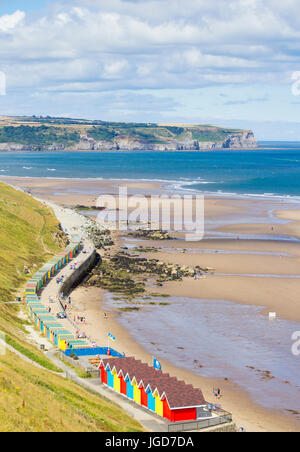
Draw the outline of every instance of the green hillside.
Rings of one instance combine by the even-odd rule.
[[[16,143],[29,146],[49,146],[54,144],[59,145],[69,146],[80,141],[80,134],[76,131],[70,131],[62,127],[47,126],[33,127],[26,125],[21,125],[16,127],[10,126],[5,126],[0,129],[0,143],[8,143],[6,142]]]
[[[243,131],[207,125],[173,125],[169,124],[161,125],[153,123],[135,123],[96,121],[92,121],[80,119],[44,117],[30,116],[32,117],[0,117],[0,144],[13,144],[27,146],[33,150],[43,149],[53,146],[59,149],[75,148],[83,143],[100,142],[115,144],[117,149],[119,141],[125,138],[129,141],[151,146],[168,144],[173,143],[175,148],[187,142],[191,144],[194,141],[200,143],[221,143],[234,134],[239,134]]]
[[[8,350],[4,355],[0,355],[0,431],[133,431],[141,430],[141,426],[113,404],[98,396],[93,395],[79,386],[49,371],[60,371],[42,352],[29,343],[25,327],[27,322],[19,317],[19,305],[4,303],[14,300],[16,295],[21,293],[25,283],[30,277],[40,267],[53,255],[65,247],[65,239],[56,219],[50,209],[27,195],[0,182],[0,332],[5,334],[7,343],[33,361],[44,367],[45,371],[39,369],[23,360]]]

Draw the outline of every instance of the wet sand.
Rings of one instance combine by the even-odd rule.
[[[217,274],[227,274],[227,276],[208,275],[205,279],[196,280],[189,278],[179,282],[169,282],[155,291],[173,296],[217,300],[227,300],[242,305],[263,307],[263,314],[274,311],[283,319],[300,322],[300,279],[292,279],[288,276],[299,276],[300,243],[290,241],[276,240],[281,236],[287,237],[299,237],[300,211],[288,206],[283,203],[235,199],[224,199],[209,197],[205,204],[206,218],[210,220],[207,229],[209,233],[222,233],[213,240],[207,238],[199,242],[188,242],[181,240],[158,242],[150,241],[129,241],[133,244],[159,248],[156,253],[145,253],[145,257],[187,265],[199,265],[205,267],[212,267]],[[300,431],[300,419],[295,415],[286,416],[274,410],[268,410],[259,405],[259,400],[252,401],[246,390],[231,381],[202,377],[183,368],[176,367],[168,361],[162,360],[164,369],[174,375],[202,388],[206,399],[212,401],[212,387],[221,387],[224,395],[221,401],[222,406],[233,413],[238,425],[249,431]],[[107,343],[108,330],[119,339],[113,345],[120,351],[137,357],[151,364],[151,354],[141,347],[120,322],[120,313],[115,310],[109,316],[108,320],[104,319],[103,310],[108,309],[101,289],[91,289],[79,288],[73,293],[74,305],[74,312],[84,312],[88,322],[86,328],[91,336],[103,345]],[[4,181],[27,189],[36,195],[62,205],[94,205],[98,195],[102,193],[116,193],[118,183],[127,183],[123,181],[87,181],[40,179],[2,178]],[[161,191],[161,187],[157,184],[138,183],[134,184],[130,180],[130,190],[148,194]],[[251,234],[254,240],[231,240],[230,234]],[[268,240],[256,240],[255,235],[267,236]],[[126,238],[119,243],[124,246],[128,242]],[[295,365],[300,366],[299,358],[295,358]],[[184,247],[193,251],[182,253]],[[229,276],[236,273],[242,276]],[[263,275],[276,275],[276,278]],[[197,254],[197,249],[203,250]]]
[[[164,371],[176,376],[195,386],[201,388],[207,400],[216,403],[212,395],[212,389],[218,387],[222,389],[223,398],[217,402],[225,409],[233,413],[234,418],[238,426],[243,426],[248,432],[261,431],[300,431],[300,420],[298,421],[291,416],[286,416],[271,410],[266,409],[253,402],[245,390],[241,389],[240,386],[229,380],[222,379],[201,377],[194,372],[188,370],[174,365],[168,360],[160,359]],[[129,356],[134,356],[152,366],[152,355],[146,350],[131,336],[130,331],[120,324],[120,318],[121,314],[116,310],[110,311],[103,297],[103,291],[98,288],[77,288],[72,295],[73,313],[83,313],[87,319],[87,323],[85,327],[89,334],[101,344],[107,344],[107,332],[111,332],[116,338],[116,342],[109,344]],[[108,313],[108,318],[104,319],[104,312]],[[155,345],[155,335],[152,343]]]

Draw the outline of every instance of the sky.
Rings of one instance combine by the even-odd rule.
[[[259,140],[277,140],[300,141],[300,4],[299,0],[192,0],[0,0],[0,115],[45,115],[107,120],[170,123],[209,123],[228,127],[253,129]]]

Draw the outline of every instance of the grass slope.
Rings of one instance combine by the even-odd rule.
[[[59,371],[59,369],[38,350],[25,341],[27,333],[25,329],[26,322],[18,316],[19,307],[15,305],[8,305],[4,303],[13,301],[17,293],[22,293],[22,289],[28,279],[54,254],[66,246],[65,237],[58,227],[58,222],[49,208],[36,201],[29,196],[0,182],[0,330],[6,335],[6,339],[9,344],[29,358],[50,370]]]
[[[36,272],[51,256],[61,250],[65,245],[65,240],[57,221],[50,209],[23,193],[0,182],[0,331],[4,333],[8,344],[32,360],[44,367],[45,372],[28,363],[9,351],[0,356],[0,431],[139,431],[142,427],[116,406],[104,399],[90,393],[74,383],[68,381],[46,370],[59,371],[57,367],[39,350],[29,343],[25,327],[27,322],[18,316],[19,306],[3,303],[13,301],[17,293],[21,293],[24,285],[32,273]]]
[[[114,431],[119,432],[142,431],[140,425],[107,399],[91,393],[72,382],[34,367],[17,357],[13,353],[7,352],[5,356],[0,356],[0,431],[13,432],[104,432]]]

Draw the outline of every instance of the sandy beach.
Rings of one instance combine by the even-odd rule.
[[[164,262],[190,266],[210,267],[208,274],[202,279],[185,278],[181,281],[168,282],[158,289],[161,294],[179,297],[230,301],[240,305],[260,307],[263,314],[267,315],[270,311],[276,312],[278,317],[289,321],[300,322],[300,274],[298,267],[300,256],[300,241],[295,240],[299,237],[300,210],[293,207],[288,209],[284,203],[272,201],[259,203],[252,199],[242,199],[209,197],[205,201],[205,218],[207,223],[205,240],[197,242],[187,242],[178,235],[176,240],[161,241],[137,240],[129,239],[121,234],[117,239],[116,249],[120,247],[153,247],[154,251],[140,254],[148,259],[158,259]],[[288,414],[288,406],[284,407],[286,412],[263,408],[257,400],[253,400],[249,393],[231,380],[207,378],[181,367],[176,367],[172,361],[162,360],[164,370],[202,389],[207,400],[212,401],[212,388],[221,386],[223,396],[221,402],[223,408],[232,412],[238,426],[242,426],[248,431],[300,431],[300,414],[295,412]],[[128,355],[133,355],[151,364],[152,355],[141,346],[120,321],[122,315],[119,310],[110,308],[105,300],[104,291],[99,288],[78,287],[72,294],[72,315],[82,312],[87,319],[86,330],[101,345],[106,344],[108,330],[118,338],[112,346]],[[99,194],[115,194],[119,184],[126,184],[126,181],[88,181],[74,180],[3,178],[3,181],[23,188],[36,196],[66,207],[70,207],[78,205],[93,206]],[[158,183],[135,182],[128,182],[129,191],[147,194],[160,192],[162,188]],[[295,358],[295,366],[299,366],[299,359]],[[299,397],[299,387],[296,393],[294,397]],[[104,312],[108,312],[108,318],[104,317]]]
[[[236,384],[230,381],[223,379],[214,379],[201,377],[194,373],[178,367],[165,360],[161,360],[164,372],[170,373],[187,382],[201,388],[207,400],[213,401],[212,390],[215,387],[221,387],[223,395],[221,402],[222,406],[227,410],[233,413],[234,419],[239,427],[242,426],[249,432],[262,431],[260,432],[281,431],[300,431],[300,423],[291,416],[285,416],[261,407],[250,399],[249,395]],[[107,307],[101,295],[101,289],[95,288],[86,289],[84,288],[78,288],[72,293],[73,313],[84,313],[87,319],[87,324],[84,328],[100,343],[107,344],[107,330],[117,337],[116,343],[109,344],[129,356],[134,356],[151,365],[153,357],[132,338],[129,331],[121,325],[119,321],[120,314],[116,311],[107,311]],[[106,319],[104,316],[104,311],[108,314]]]

